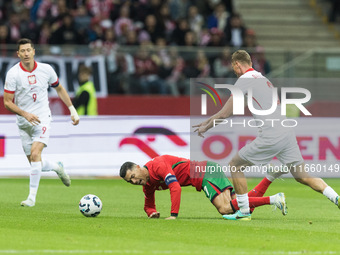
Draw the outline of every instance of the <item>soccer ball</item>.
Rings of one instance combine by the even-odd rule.
[[[96,196],[92,194],[88,194],[81,198],[80,202],[79,203],[79,209],[82,214],[87,217],[95,217],[99,215],[102,209],[102,203],[100,199]]]

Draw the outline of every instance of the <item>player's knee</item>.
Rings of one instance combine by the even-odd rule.
[[[40,152],[38,151],[33,150],[32,152],[31,150],[30,161],[33,162],[39,161],[40,157]]]

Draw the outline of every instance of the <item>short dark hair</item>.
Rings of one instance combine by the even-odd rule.
[[[120,177],[125,178],[126,174],[128,170],[132,170],[132,169],[136,164],[132,162],[126,162],[121,166],[120,171]]]
[[[21,38],[23,39],[19,39],[17,42],[17,50],[19,50],[20,46],[26,44],[31,44],[31,47],[34,48],[34,44],[33,43],[30,39],[26,38]]]

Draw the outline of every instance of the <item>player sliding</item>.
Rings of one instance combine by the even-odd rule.
[[[149,218],[160,218],[160,213],[156,211],[155,200],[155,190],[161,190],[170,189],[171,203],[171,216],[165,219],[176,219],[179,212],[181,196],[181,187],[191,185],[195,187],[197,191],[203,190],[211,202],[216,208],[223,218],[239,209],[231,183],[225,175],[223,171],[217,171],[222,168],[216,163],[209,161],[198,162],[187,159],[169,155],[164,155],[155,158],[147,163],[142,167],[132,162],[126,162],[121,166],[120,175],[125,181],[135,185],[143,185],[143,189],[145,196],[145,202],[144,209]],[[268,178],[264,178],[255,188],[248,193],[251,212],[256,207],[264,205],[274,205],[281,210],[283,215],[287,215],[287,208],[284,194],[282,193],[267,197],[262,197],[272,182]],[[241,220],[248,220],[248,218],[244,218]]]
[[[50,132],[51,114],[49,106],[47,89],[51,86],[57,91],[58,95],[65,105],[70,109],[73,125],[79,124],[79,117],[64,87],[60,84],[57,75],[50,65],[34,61],[35,51],[32,41],[28,39],[20,39],[18,42],[17,54],[21,61],[12,67],[8,72],[6,76],[4,95],[4,104],[6,108],[17,115],[17,123],[24,151],[30,163],[30,189],[28,198],[20,203],[21,205],[31,207],[35,205],[36,197],[40,179],[41,171],[55,171],[59,177],[66,186],[70,186],[71,180],[64,170],[62,162],[51,162],[41,159],[42,150],[47,146]],[[12,102],[15,96],[15,103]]]
[[[275,111],[270,116],[264,115],[253,114],[254,119],[262,120],[265,124],[259,128],[259,134],[256,139],[242,148],[232,159],[229,163],[230,169],[236,169],[231,174],[236,193],[236,197],[240,210],[226,218],[231,220],[235,220],[245,218],[251,218],[250,211],[250,201],[247,191],[247,182],[241,168],[254,165],[264,165],[271,161],[275,156],[279,159],[281,163],[289,168],[291,173],[297,181],[308,186],[324,195],[340,208],[339,199],[339,195],[320,178],[311,177],[306,171],[304,162],[296,140],[295,134],[292,129],[279,126],[272,126],[265,122],[266,118],[280,120],[284,120],[286,116],[282,116],[280,112],[280,107],[277,107]],[[273,99],[272,94],[272,84],[260,73],[253,69],[251,59],[248,53],[243,50],[238,50],[232,56],[232,66],[235,73],[239,78],[234,86],[242,90],[243,94],[248,96],[248,91],[248,89],[252,89],[252,95],[249,96],[254,102],[254,107],[258,110],[266,110],[271,108]],[[203,134],[213,127],[215,119],[225,119],[231,117],[233,113],[233,96],[231,96],[221,110],[207,120],[200,124],[195,126],[199,136],[204,137]],[[276,177],[283,173],[278,172]]]

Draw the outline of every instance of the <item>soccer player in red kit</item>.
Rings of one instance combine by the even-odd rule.
[[[135,185],[143,185],[143,189],[145,196],[145,202],[144,209],[149,218],[160,218],[160,213],[156,211],[155,200],[155,190],[161,190],[170,189],[171,203],[171,216],[165,219],[176,219],[179,212],[181,196],[181,186],[194,186],[198,192],[203,190],[211,202],[216,208],[220,214],[225,215],[232,214],[239,209],[235,197],[232,184],[225,175],[221,168],[217,163],[209,161],[190,161],[189,159],[168,155],[163,155],[155,158],[148,162],[142,167],[132,162],[126,162],[121,166],[120,175],[125,181]],[[273,180],[266,177],[252,190],[248,193],[250,204],[252,210],[256,207],[269,204],[274,205],[281,210],[283,215],[287,215],[287,208],[284,194],[282,193],[267,197],[262,197]]]

